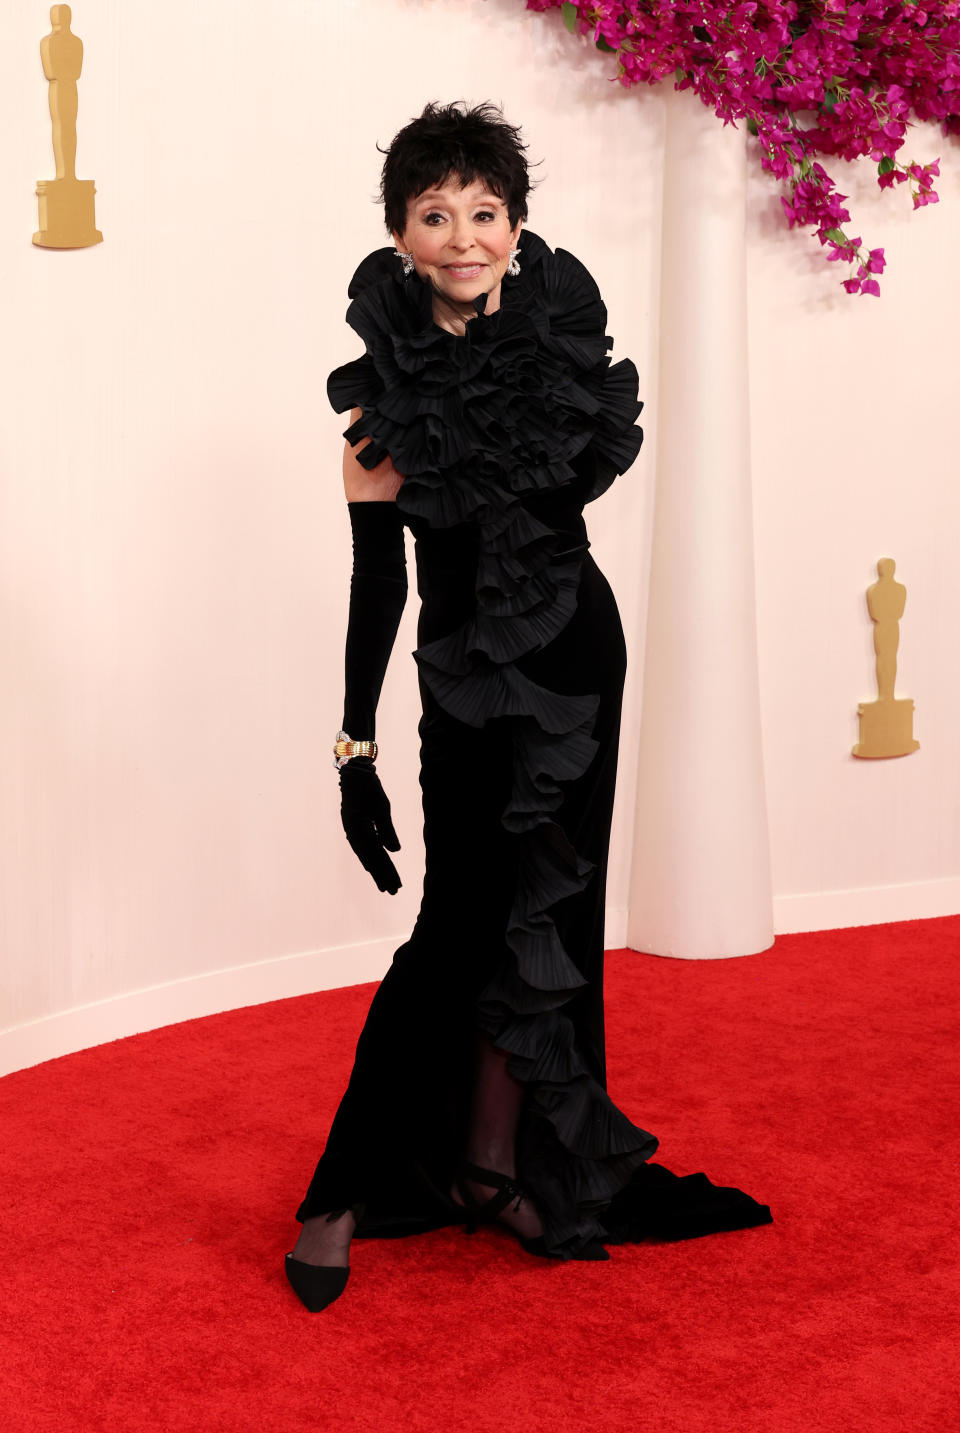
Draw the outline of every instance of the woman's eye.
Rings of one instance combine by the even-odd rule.
[[[493,221],[496,217],[493,211],[486,210],[484,211],[480,211],[476,216],[477,219],[487,221]]]
[[[443,221],[443,216],[435,211],[432,211],[423,216],[423,222],[427,224],[434,225]]]

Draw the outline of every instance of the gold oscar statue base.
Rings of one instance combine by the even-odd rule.
[[[919,748],[919,742],[913,738],[914,702],[912,698],[879,700],[859,704],[860,741],[851,749],[854,756],[864,758],[881,758],[896,757],[912,753]]]
[[[89,247],[102,241],[102,233],[96,229],[94,203],[95,185],[93,180],[61,179],[37,181],[39,217],[39,230],[33,236],[33,243],[38,246],[59,249]]]

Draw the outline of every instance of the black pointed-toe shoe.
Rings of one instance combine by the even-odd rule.
[[[285,1272],[289,1283],[305,1307],[312,1312],[322,1311],[342,1294],[347,1284],[350,1271],[349,1266],[314,1265],[297,1259],[291,1251],[285,1255]],[[347,1207],[329,1212],[326,1216],[327,1222],[334,1222],[348,1212]],[[363,1211],[363,1205],[358,1205],[349,1209],[358,1223]]]
[[[285,1272],[291,1287],[308,1310],[312,1312],[319,1312],[339,1297],[346,1287],[350,1271],[348,1266],[321,1266],[308,1264],[298,1260],[290,1252],[285,1255]]]

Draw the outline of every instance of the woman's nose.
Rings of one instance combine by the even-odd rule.
[[[464,220],[454,222],[450,240],[451,245],[458,250],[465,250],[472,246],[473,236],[469,222]]]

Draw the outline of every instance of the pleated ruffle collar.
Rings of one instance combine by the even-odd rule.
[[[610,366],[605,307],[589,271],[569,252],[551,249],[535,234],[525,229],[519,238],[521,274],[503,277],[499,309],[487,315],[484,295],[461,337],[434,323],[431,286],[414,274],[404,277],[392,247],[377,250],[364,259],[351,280],[347,321],[365,343],[365,355],[330,374],[327,393],[336,412],[358,405],[364,414],[345,434],[352,444],[369,437],[371,441],[357,456],[370,469],[388,455],[408,480],[402,506],[416,503],[421,482],[434,486],[442,474],[448,483],[468,468],[471,482],[493,480],[515,494],[556,488],[572,481],[576,464],[589,446],[592,480],[585,500],[594,498],[634,461],[641,443],[636,370],[629,360]]]

